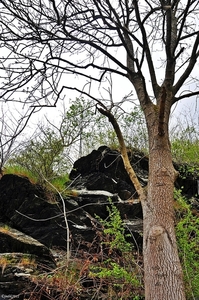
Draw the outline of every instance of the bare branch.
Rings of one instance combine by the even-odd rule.
[[[133,1],[133,2],[135,9],[137,21],[140,27],[141,33],[142,31],[142,36],[144,48],[144,52],[146,55],[149,69],[152,83],[154,93],[157,98],[158,96],[159,90],[159,86],[158,86],[156,77],[155,70],[153,62],[151,55],[150,49],[148,44],[147,35],[145,29],[142,22],[140,18],[140,14],[137,1]]]
[[[199,41],[199,33],[198,33],[193,46],[191,56],[190,55],[189,63],[187,67],[182,75],[177,82],[173,88],[174,96],[182,86],[186,79],[188,78],[192,71],[195,66],[197,59],[199,55],[199,49],[198,51]]]
[[[159,106],[160,106],[159,111],[159,116],[158,133],[161,137],[162,136],[165,134],[164,125],[165,112],[166,96],[167,96],[165,87],[163,86],[161,98]]]
[[[175,56],[174,52],[176,47],[177,35],[177,20],[173,11],[171,8],[167,9],[166,12],[167,26],[166,33],[167,31],[166,38],[166,54],[167,58],[166,65],[165,80],[167,83],[169,79],[169,85],[172,86],[174,81],[175,61],[174,55]]]
[[[130,163],[125,144],[122,133],[116,119],[110,111],[111,110],[105,110],[102,108],[98,106],[97,107],[97,108],[101,114],[105,115],[108,119],[112,125],[117,135],[118,141],[120,145],[120,149],[124,165],[125,168],[136,190],[138,194],[140,201],[144,201],[146,196],[144,192],[143,188],[138,179]]]
[[[181,95],[177,97],[175,97],[173,103],[177,102],[183,99],[192,98],[190,97],[198,96],[199,95],[199,91],[193,92],[189,91],[191,92],[185,93],[184,93]]]

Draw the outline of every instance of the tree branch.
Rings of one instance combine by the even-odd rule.
[[[165,108],[166,100],[166,96],[167,96],[165,87],[163,85],[162,92],[162,93],[159,106],[159,116],[158,133],[161,137],[162,136],[165,134],[164,125]]]
[[[144,201],[146,196],[144,192],[144,190],[137,177],[137,176],[130,163],[127,151],[123,137],[122,133],[116,119],[110,111],[106,109],[106,110],[98,106],[97,107],[98,111],[102,114],[106,116],[112,125],[114,129],[118,139],[120,146],[121,155],[123,160],[124,166],[130,178],[130,179],[134,186],[138,194],[140,201]]]
[[[199,91],[195,92],[192,92],[186,93],[178,97],[175,97],[173,101],[173,104],[183,99],[188,98],[195,96],[198,96],[199,95]]]
[[[173,11],[172,8],[170,8],[166,10],[166,21],[167,25],[166,32],[166,58],[167,56],[166,62],[165,81],[169,82],[169,85],[172,86],[174,81],[174,77],[175,63],[174,54],[176,46],[177,34],[177,21]]]
[[[187,67],[182,75],[177,82],[173,88],[173,91],[174,95],[177,93],[182,86],[186,79],[188,78],[194,67],[196,62],[199,55],[199,49],[198,51],[199,41],[199,33],[198,33],[193,46],[192,52],[190,57],[188,66]]]
[[[142,22],[140,18],[140,14],[138,6],[137,0],[134,0],[133,2],[135,9],[137,21],[139,25],[142,35],[144,51],[145,51],[148,64],[152,85],[155,97],[157,98],[160,90],[159,84],[158,86],[156,76],[155,70],[148,43],[147,36],[145,29]]]
[[[191,0],[188,0],[187,3],[187,4],[184,11],[183,16],[181,23],[180,28],[178,32],[176,44],[176,48],[177,46],[178,45],[181,38],[181,37],[183,30],[185,22],[187,17],[190,4]]]

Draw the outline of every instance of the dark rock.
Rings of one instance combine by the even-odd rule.
[[[97,150],[93,150],[89,155],[82,157],[75,162],[73,168],[73,169],[70,174],[70,179],[73,180],[77,178],[80,174],[83,178],[86,175],[96,172],[98,172],[102,173],[111,179],[116,181],[119,179],[123,178],[123,180],[125,180],[129,181],[129,178],[127,173],[124,167],[122,159],[120,154],[118,151],[114,151],[104,145]]]
[[[4,253],[0,254],[1,265],[0,266],[0,286],[1,294],[18,295],[25,289],[28,289],[32,285],[31,280],[31,276],[37,275],[39,273],[43,273],[47,271],[52,270],[52,261],[50,267],[46,265],[47,260],[43,261],[42,258],[37,255],[11,252],[13,253]]]
[[[47,247],[40,243],[36,240],[22,233],[15,229],[8,227],[1,223],[0,228],[0,241],[1,239],[0,248],[0,288],[3,294],[16,295],[20,294],[23,289],[27,289],[31,284],[30,277],[35,274],[38,274],[38,272],[48,272],[53,270],[57,266],[51,252]]]
[[[49,247],[53,245],[65,245],[65,230],[63,227],[65,226],[62,211],[54,198],[54,202],[49,202],[46,192],[40,185],[33,184],[26,178],[10,174],[8,175],[4,175],[0,181],[0,196],[1,200],[0,205],[1,216],[0,218],[2,222],[6,223],[12,227],[17,229],[34,238]],[[59,219],[59,226],[57,223],[57,219]]]
[[[55,262],[51,253],[49,249],[45,246],[36,240],[15,229],[8,227],[1,223],[0,226],[0,238],[1,242],[0,247],[0,253],[10,253],[8,252],[17,253],[30,254],[38,256],[39,258],[40,263],[47,268],[55,268]]]
[[[117,184],[114,180],[103,173],[99,172],[95,172],[97,173],[93,173],[87,176],[87,182],[85,182],[85,187],[89,190],[103,190],[108,191],[111,193],[115,193],[115,192],[117,188]]]
[[[137,202],[137,195],[125,169],[123,163],[120,153],[105,146],[101,146],[98,150],[94,150],[88,155],[76,161],[70,175],[72,181],[70,187],[73,191],[64,200],[70,232],[72,239],[76,245],[85,239],[90,242],[94,237],[95,232],[93,231],[91,218],[98,215],[102,218],[106,218],[108,214],[106,207],[109,203],[110,197],[119,209],[123,219],[130,220],[137,218],[142,218],[142,211],[140,203]],[[59,196],[54,195],[53,197],[40,186],[32,183],[26,178],[15,175],[4,175],[0,181],[0,221],[6,223],[11,226],[32,237],[48,247],[56,246],[61,247],[66,247],[66,226],[63,214],[63,204]],[[147,185],[148,175],[148,159],[142,152],[129,150],[129,158],[143,186]],[[189,193],[190,197],[197,193],[197,181],[190,177],[187,182],[182,182],[182,176],[175,182],[178,187],[183,183],[185,193]]]
[[[187,164],[178,164],[174,163],[175,170],[176,169],[179,173],[179,175],[176,181],[176,185],[175,183],[177,189],[181,189],[183,194],[184,195],[188,198],[196,197],[199,198],[199,178],[197,168],[191,167]],[[192,171],[189,170],[191,169]]]
[[[0,194],[1,200],[0,205],[1,219],[9,225],[31,236],[39,241],[49,247],[57,246],[62,247],[66,247],[66,225],[64,222],[62,202],[58,197],[52,202],[47,201],[47,196],[44,190],[39,186],[31,183],[28,179],[14,175],[4,175],[0,181]],[[92,228],[91,221],[88,214],[94,217],[96,214],[103,218],[107,218],[107,212],[106,208],[109,196],[104,195],[105,191],[112,193],[112,199],[118,202],[117,193],[124,200],[129,191],[131,196],[134,192],[133,187],[126,183],[121,181],[117,182],[113,180],[103,173],[99,172],[77,178],[72,187],[81,191],[86,188],[91,191],[90,195],[82,193],[77,197],[65,197],[65,202],[68,222],[73,240],[76,244],[85,239],[91,242],[95,234]],[[140,203],[135,211],[140,211]],[[126,213],[133,210],[128,208]],[[96,188],[99,183],[99,189]]]
[[[185,178],[180,175],[177,180],[176,183],[176,187],[179,189],[181,189],[183,194],[187,196],[186,197],[190,198],[193,197],[198,197],[199,193],[198,186],[198,180],[190,176],[187,178]]]

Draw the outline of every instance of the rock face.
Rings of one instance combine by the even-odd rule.
[[[112,150],[104,145],[97,150],[93,150],[90,154],[86,156],[81,158],[74,163],[73,169],[70,174],[70,179],[75,181],[75,186],[82,185],[89,190],[106,190],[112,193],[116,193],[123,199],[121,200],[126,200],[132,196],[136,197],[134,188],[124,167],[121,155],[118,151]],[[130,159],[139,178],[144,186],[147,182],[148,174],[148,161],[143,153],[138,152],[133,153],[133,155],[129,152]],[[129,191],[128,195],[123,191]]]
[[[56,247],[66,248],[66,226],[63,214],[63,203],[59,196],[48,192],[40,186],[32,183],[26,178],[11,174],[2,176],[0,183],[0,237],[3,242],[0,246],[0,259],[1,263],[0,289],[6,293],[18,293],[24,286],[28,284],[29,273],[34,272],[39,264],[48,268],[54,268],[55,264],[49,248]],[[95,236],[92,223],[96,214],[105,219],[108,214],[106,208],[109,203],[109,197],[117,205],[126,224],[127,230],[133,230],[141,245],[141,238],[139,234],[142,230],[142,213],[140,203],[137,203],[135,190],[129,180],[126,172],[119,152],[113,151],[106,147],[102,147],[94,151],[89,155],[80,159],[76,162],[70,175],[71,183],[69,192],[63,196],[67,219],[69,226],[71,238],[71,244],[73,249],[82,247],[88,249]],[[21,262],[25,256],[29,258],[30,264],[24,267]],[[146,169],[141,171],[144,175],[143,184],[147,173]],[[135,197],[135,203],[127,201]],[[130,221],[136,217],[136,221],[132,222]],[[10,285],[5,282],[8,278]],[[32,261],[36,264],[33,266]]]
[[[76,161],[70,174],[71,183],[70,186],[71,191],[62,195],[64,199],[67,219],[73,243],[80,246],[82,239],[91,242],[94,236],[92,225],[92,219],[97,215],[103,218],[107,217],[107,210],[108,200],[110,197],[120,211],[122,217],[135,234],[140,233],[142,214],[141,205],[137,201],[137,195],[125,169],[123,163],[120,153],[105,146],[101,146],[98,150],[94,150],[88,155]],[[32,183],[26,178],[11,174],[3,176],[0,181],[0,222],[4,223],[32,237],[48,247],[52,247],[57,246],[62,248],[66,246],[66,226],[63,214],[63,203],[59,196],[48,193],[40,186]],[[147,184],[148,174],[148,158],[142,153],[135,151],[129,153],[130,160],[143,186]],[[179,187],[184,186],[184,193],[192,197],[198,192],[197,179],[189,178],[187,182],[185,179],[179,178],[176,184]],[[137,221],[140,224],[136,230]]]
[[[33,184],[26,178],[10,174],[12,175],[4,175],[0,181],[0,200],[1,198],[0,207],[0,221],[7,224],[12,227],[17,229],[30,236],[36,239],[47,246],[55,245],[63,242],[60,237],[60,230],[57,231],[57,227],[55,220],[57,215],[61,215],[61,212],[55,201],[51,203],[48,198],[49,197],[44,190],[38,185]]]
[[[125,169],[123,163],[120,153],[105,146],[101,146],[98,150],[94,150],[88,155],[76,161],[70,174],[70,190],[60,196],[53,194],[36,184],[31,183],[27,178],[14,175],[4,175],[0,181],[0,237],[1,241],[0,248],[0,259],[1,263],[0,272],[0,291],[5,285],[4,279],[8,277],[14,288],[15,279],[20,278],[20,282],[27,282],[28,273],[34,267],[31,265],[26,268],[20,266],[22,259],[25,255],[34,260],[36,266],[41,265],[51,268],[56,267],[49,248],[55,247],[66,248],[66,219],[69,226],[72,250],[85,248],[91,252],[90,246],[95,236],[95,232],[93,229],[93,223],[96,219],[96,214],[102,218],[106,218],[108,213],[106,209],[110,198],[118,208],[127,230],[131,232],[136,242],[136,246],[142,246],[142,211],[140,203],[137,200],[137,195]],[[142,185],[146,186],[148,178],[148,158],[142,153],[135,151],[129,153],[130,160]],[[198,180],[189,176],[188,181],[180,176],[175,185],[180,188],[183,186],[183,193],[193,200],[194,196],[194,206],[199,208],[198,196]],[[5,263],[5,254],[7,259],[11,256],[15,258],[13,265],[8,267]],[[65,207],[66,218],[65,220],[63,213]],[[175,166],[179,171],[181,167]]]
[[[70,187],[73,191],[67,195],[63,195],[67,213],[67,218],[71,233],[73,244],[78,245],[84,240],[91,242],[94,236],[92,225],[92,217],[98,215],[103,218],[107,216],[106,206],[110,197],[114,201],[120,210],[122,217],[127,220],[142,218],[141,204],[136,202],[136,195],[134,187],[129,180],[128,175],[125,171],[121,157],[118,151],[112,151],[107,147],[101,147],[87,156],[80,159],[75,163],[70,175],[71,183]],[[15,175],[4,175],[0,181],[0,221],[23,232],[49,247],[57,246],[62,247],[66,247],[66,226],[63,215],[63,208],[61,199],[57,197],[49,200],[49,194],[38,185],[33,184],[26,178]],[[144,185],[147,179],[147,161],[144,169],[141,169],[140,175]],[[139,166],[140,156],[135,159],[137,169]],[[135,203],[126,201],[135,198]]]

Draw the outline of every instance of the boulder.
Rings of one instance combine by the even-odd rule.
[[[31,183],[28,178],[11,174],[7,174],[2,177],[0,181],[0,196],[1,200],[0,205],[0,221],[5,223],[12,227],[17,229],[39,241],[49,247],[55,245],[65,245],[65,231],[63,227],[64,225],[63,215],[57,202],[55,197],[51,200],[51,194],[46,192],[46,190],[39,185]],[[59,217],[60,227],[56,222]]]
[[[75,181],[79,177],[83,178],[88,175],[95,174],[103,174],[108,178],[110,182],[115,182],[117,185],[120,181],[132,187],[131,188],[135,193],[135,190],[124,167],[123,161],[120,152],[116,150],[112,150],[106,146],[102,146],[97,149],[99,150],[94,150],[89,154],[80,158],[75,162],[72,170],[70,174],[70,179]],[[132,164],[138,176],[143,184],[144,186],[147,182],[148,174],[148,159],[145,154],[137,150],[129,150],[129,157]]]
[[[22,290],[27,288],[32,285],[31,279],[29,280],[31,276],[40,272],[44,272],[53,270],[57,266],[50,250],[45,246],[29,236],[28,236],[17,230],[9,227],[1,223],[0,226],[0,241],[1,239],[0,248],[0,284],[1,296],[3,293],[4,296],[9,295],[13,297],[20,294]]]
[[[38,241],[31,237],[17,230],[7,226],[7,225],[1,223],[0,226],[0,241],[1,239],[0,248],[0,253],[10,253],[8,252],[16,253],[20,253],[34,255],[38,256],[39,261],[41,265],[46,266],[47,269],[56,267],[55,262],[51,253],[49,249]]]

